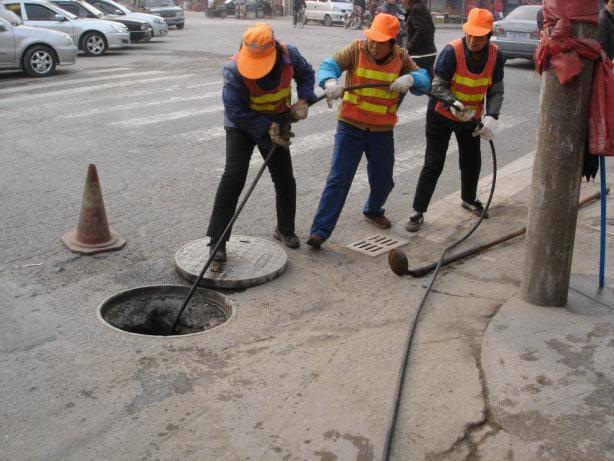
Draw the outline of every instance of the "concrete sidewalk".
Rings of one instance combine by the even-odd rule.
[[[0,401],[0,460],[35,459],[353,460],[379,460],[409,320],[429,279],[398,278],[389,270],[385,255],[372,258],[347,249],[333,237],[318,254],[306,248],[288,252],[289,267],[281,277],[265,285],[227,294],[237,314],[222,327],[189,337],[145,338],[116,332],[99,322],[94,311],[103,300],[123,289],[155,283],[186,283],[174,275],[172,255],[184,241],[158,242],[154,236],[148,251],[131,244],[120,252],[88,258],[71,255],[57,242],[42,266],[25,264],[2,277],[0,304],[0,366],[3,391]],[[614,459],[614,316],[611,278],[601,298],[589,293],[596,286],[599,202],[579,211],[573,267],[574,281],[571,308],[547,309],[523,305],[516,297],[522,274],[524,243],[521,237],[476,257],[443,270],[421,316],[411,356],[393,448],[393,459]],[[491,216],[463,248],[486,242],[525,225],[532,159],[529,155],[500,170]],[[466,231],[476,218],[461,209],[456,193],[431,207],[424,230],[413,236],[403,230],[403,219],[388,233],[410,240],[405,247],[412,268],[434,261],[442,248]],[[377,233],[355,210],[354,228],[357,238]],[[608,275],[614,274],[614,235],[608,243]],[[582,185],[582,196],[598,191],[598,183]],[[482,194],[489,188],[489,177],[481,181]]]

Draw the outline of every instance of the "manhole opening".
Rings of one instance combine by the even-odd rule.
[[[102,321],[115,329],[134,334],[150,336],[166,336],[172,323],[189,291],[189,287],[168,285],[142,287],[124,291],[109,298],[101,304],[98,310],[99,317]],[[197,289],[174,329],[172,336],[187,335],[203,332],[219,326],[231,318],[233,311],[232,307],[224,296],[213,291],[199,288]]]

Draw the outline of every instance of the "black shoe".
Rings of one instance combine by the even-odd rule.
[[[293,233],[286,235],[282,235],[276,227],[273,235],[275,239],[280,241],[287,247],[294,249],[298,248],[300,245],[300,241],[298,237]]]
[[[461,204],[462,207],[468,210],[474,214],[481,217],[484,212],[484,207],[480,200],[477,199],[473,202],[468,202],[463,200]],[[488,219],[489,216],[487,212],[484,216],[484,219]]]
[[[311,234],[306,242],[307,245],[311,246],[313,250],[319,250],[322,244],[324,243],[325,239],[322,237],[316,234]]]
[[[417,232],[420,228],[424,221],[423,212],[414,211],[410,216],[405,228],[408,232]]]
[[[218,249],[214,257],[213,256],[213,261],[221,262],[225,262],[227,261],[226,248],[225,244],[222,244]],[[210,246],[209,255],[210,258],[213,253],[214,247],[215,247],[215,243]]]

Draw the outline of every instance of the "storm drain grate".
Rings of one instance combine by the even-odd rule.
[[[346,247],[363,254],[373,257],[383,254],[394,248],[397,248],[409,242],[405,240],[387,235],[377,234],[345,245]]]

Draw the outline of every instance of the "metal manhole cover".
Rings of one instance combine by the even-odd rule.
[[[104,323],[114,329],[136,335],[165,337],[194,334],[212,329],[226,322],[233,314],[233,308],[229,301],[222,295],[214,291],[201,288],[197,289],[189,303],[179,319],[171,335],[169,334],[170,326],[178,313],[191,287],[176,285],[157,285],[140,287],[126,290],[108,298],[98,307],[97,316]]]
[[[387,252],[392,249],[397,248],[409,242],[399,238],[381,234],[377,234],[345,245],[346,247],[363,254],[373,257],[380,255]]]
[[[282,247],[266,240],[252,236],[232,235],[227,244],[227,262],[222,264],[215,263],[207,270],[200,285],[219,288],[247,288],[265,283],[275,278],[285,271],[288,256]],[[183,246],[175,255],[175,263],[176,269],[180,276],[191,282],[195,281],[209,256],[209,236],[191,242]]]

